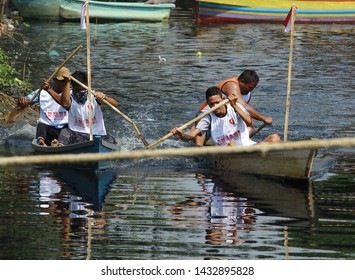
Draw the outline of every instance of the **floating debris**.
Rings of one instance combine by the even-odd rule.
[[[49,56],[52,57],[58,57],[61,55],[55,50],[50,50],[49,52]]]
[[[166,59],[160,56],[159,57],[159,64],[167,62],[166,61]]]

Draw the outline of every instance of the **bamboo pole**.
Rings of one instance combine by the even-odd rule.
[[[87,255],[86,260],[90,260],[91,259],[92,243],[92,227],[93,217],[92,219],[93,210],[89,208],[87,220],[88,225],[87,232],[88,230],[87,245]]]
[[[88,89],[89,113],[89,119],[90,141],[94,140],[93,139],[93,123],[92,119],[93,115],[92,108],[92,102],[91,97],[92,99],[91,88],[91,58],[90,29],[89,8],[89,1],[85,1],[86,7],[86,14],[85,18],[86,24],[86,31],[87,51],[87,71],[88,85]]]
[[[146,158],[158,158],[165,157],[188,156],[223,154],[255,153],[259,153],[263,156],[267,155],[268,152],[279,151],[326,148],[343,147],[348,148],[355,147],[355,137],[351,138],[326,139],[320,140],[311,140],[295,141],[276,143],[262,143],[250,146],[210,146],[202,147],[176,148],[172,148],[160,150],[147,150],[149,149],[121,152],[95,153],[83,153],[78,156],[78,154],[70,154],[54,155],[48,156],[48,154],[44,155],[23,156],[3,157],[0,158],[0,166],[10,166],[41,164],[55,164],[83,162],[106,160],[117,160],[128,159],[130,160]]]
[[[290,51],[289,55],[288,74],[287,92],[286,99],[286,108],[285,115],[284,136],[284,142],[286,142],[287,141],[288,129],[289,116],[290,104],[291,81],[293,53],[293,47],[294,27],[295,11],[295,7],[296,6],[292,5],[291,14],[291,22],[290,43]]]
[[[5,12],[6,0],[2,0],[4,1],[0,1],[1,8],[0,17],[1,19],[5,14]]]

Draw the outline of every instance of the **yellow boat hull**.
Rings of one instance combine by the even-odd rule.
[[[265,0],[263,1],[253,0],[195,0],[195,16],[198,23],[247,23],[251,22],[256,23],[282,23],[285,19],[292,5],[296,5],[299,10],[296,19],[296,23],[355,23],[355,1],[349,0],[345,1],[335,0],[331,1],[313,0],[306,1],[302,0],[297,1],[281,0]]]

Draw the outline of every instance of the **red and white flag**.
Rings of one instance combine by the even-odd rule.
[[[86,29],[86,10],[88,3],[89,2],[85,2],[82,6],[81,10],[81,14],[80,29]]]
[[[298,8],[297,7],[293,5],[290,10],[283,24],[285,27],[285,32],[290,32],[291,28],[292,20],[291,21],[292,17],[292,10],[294,10],[294,20],[295,20],[298,10]]]

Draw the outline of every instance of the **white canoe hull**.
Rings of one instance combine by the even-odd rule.
[[[259,152],[238,154],[220,155],[214,156],[214,165],[217,170],[230,171],[249,174],[256,174],[295,179],[307,179],[310,177],[313,164],[317,151],[313,149],[304,149],[300,150],[295,150],[277,151],[269,152],[264,155]]]

